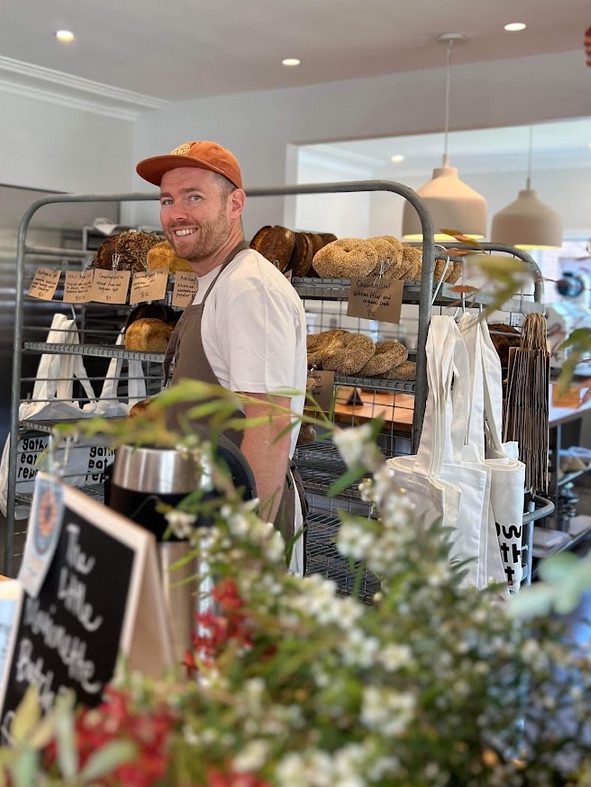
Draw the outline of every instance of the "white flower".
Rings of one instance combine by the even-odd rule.
[[[361,721],[370,729],[385,735],[399,735],[404,732],[407,726],[413,718],[416,701],[414,695],[409,692],[398,692],[383,686],[369,686],[364,689],[362,700]]]
[[[165,517],[172,531],[176,537],[183,540],[188,538],[192,535],[196,521],[196,516],[195,514],[174,509],[166,513]]]
[[[413,656],[411,648],[406,645],[400,645],[392,643],[383,647],[377,655],[378,662],[387,670],[393,672],[398,670],[411,664],[413,660]]]
[[[268,757],[269,751],[269,744],[266,740],[256,740],[247,741],[234,758],[233,765],[236,771],[245,773],[258,771],[265,763]]]

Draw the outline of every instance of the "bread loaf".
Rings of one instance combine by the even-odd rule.
[[[140,318],[131,323],[125,332],[125,350],[142,351],[160,353],[166,352],[165,351],[173,331],[174,326],[156,318],[145,317],[147,318]]]
[[[256,250],[278,268],[281,272],[285,272],[288,268],[294,248],[296,237],[295,232],[287,228],[280,226],[265,226],[257,232],[250,243],[250,247]]]
[[[175,253],[173,248],[166,240],[150,248],[147,253],[147,263],[150,270],[166,268],[171,272],[184,271],[189,272],[193,271],[188,261],[178,257]]]
[[[130,312],[125,323],[124,331],[134,322],[143,318],[154,318],[174,326],[180,317],[181,312],[177,311],[171,307],[162,303],[141,303]]]
[[[96,268],[111,270],[129,270],[135,272],[148,271],[147,253],[152,247],[162,242],[162,236],[156,233],[147,233],[136,231],[126,231],[107,239],[98,249],[95,257],[94,264]]]

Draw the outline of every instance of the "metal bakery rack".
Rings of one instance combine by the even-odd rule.
[[[19,406],[30,394],[37,361],[42,353],[80,354],[87,359],[91,381],[98,384],[111,357],[141,361],[150,393],[159,389],[162,354],[130,352],[114,345],[130,307],[107,307],[97,304],[72,307],[80,328],[80,345],[44,343],[53,313],[72,309],[60,300],[50,302],[31,299],[27,294],[34,272],[41,265],[66,270],[80,270],[89,259],[89,250],[38,246],[29,242],[31,218],[46,206],[112,202],[123,203],[158,200],[157,193],[118,193],[51,196],[33,202],[22,218],[18,233],[16,269],[15,326],[10,434],[19,437],[51,431],[53,423],[19,421]],[[408,335],[400,337],[401,326],[358,320],[354,329],[381,338],[412,338],[411,357],[416,360],[416,379],[411,382],[335,375],[336,416],[344,426],[381,416],[384,426],[378,440],[385,455],[412,453],[419,441],[427,393],[424,347],[432,313],[458,309],[458,295],[445,284],[434,289],[433,276],[436,254],[431,217],[418,195],[406,185],[388,181],[365,181],[248,189],[247,198],[356,192],[389,192],[408,200],[418,213],[423,233],[423,268],[420,282],[407,282],[404,287],[404,323]],[[298,448],[296,460],[304,478],[312,510],[309,521],[307,556],[308,573],[319,572],[334,579],[341,593],[351,592],[357,576],[357,567],[349,565],[338,553],[333,541],[339,526],[339,512],[345,510],[370,515],[356,488],[347,489],[336,498],[328,497],[328,489],[344,468],[333,444],[319,441]],[[291,280],[314,324],[314,332],[343,325],[346,321],[349,280],[304,278]],[[16,494],[17,440],[12,439],[8,456],[7,518],[4,542],[4,572],[9,576],[16,574],[27,524],[15,518],[15,508],[21,501]],[[508,301],[502,309],[515,316],[542,310],[539,278],[532,292]],[[538,271],[531,257],[513,248],[482,244],[483,249],[518,256]],[[369,601],[377,587],[377,579],[364,572],[360,594]],[[526,516],[524,542],[527,550],[536,510]],[[481,308],[488,303],[485,295],[479,295],[463,304],[465,308]],[[125,401],[126,392],[123,382],[116,395]],[[540,501],[540,510],[546,514],[546,501]],[[100,497],[101,487],[89,491]]]

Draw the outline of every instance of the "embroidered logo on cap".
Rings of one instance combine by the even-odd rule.
[[[192,143],[187,142],[182,144],[176,148],[172,151],[171,151],[170,155],[186,155],[190,150],[192,146]]]

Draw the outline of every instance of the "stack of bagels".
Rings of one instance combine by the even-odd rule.
[[[342,278],[346,279],[375,275],[387,280],[405,280],[414,281],[420,279],[422,271],[422,252],[420,248],[405,243],[393,236],[385,235],[365,239],[355,238],[337,239],[335,235],[328,233],[296,232],[285,227],[268,225],[259,229],[249,245],[258,251],[284,273],[290,272],[295,277]],[[442,280],[454,284],[461,277],[462,262],[437,260],[435,264],[434,277],[436,281]]]
[[[314,269],[321,278],[348,278],[374,276],[387,280],[404,280],[414,281],[420,279],[422,271],[422,252],[420,248],[405,243],[393,236],[383,235],[366,239],[346,238],[336,240],[326,245],[315,254],[312,264]],[[443,278],[444,282],[455,283],[460,278],[462,270],[461,262],[448,262],[437,259],[434,272],[436,282]]]
[[[416,375],[416,363],[408,360],[408,351],[403,344],[395,340],[383,340],[374,342],[370,337],[343,329],[333,329],[307,336],[307,359],[309,368],[314,368],[348,376],[371,377],[385,379],[414,380]]]

